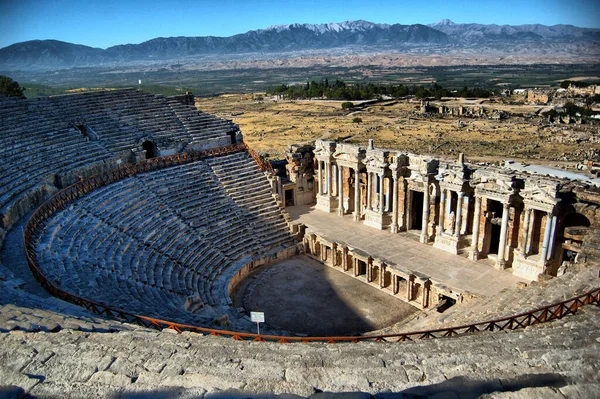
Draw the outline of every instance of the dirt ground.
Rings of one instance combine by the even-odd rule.
[[[420,311],[406,303],[339,271],[304,256],[298,256],[277,263],[259,271],[246,279],[234,296],[234,305],[243,307],[248,311],[261,311],[265,313],[266,327],[315,336],[332,335],[348,335],[359,334],[387,327],[399,322]]]
[[[420,100],[391,101],[366,107],[356,112],[347,112],[341,109],[341,101],[275,101],[268,99],[259,101],[261,94],[229,94],[216,97],[198,99],[196,104],[199,109],[232,120],[239,125],[247,143],[262,154],[267,154],[272,158],[281,158],[289,144],[310,142],[316,139],[344,140],[365,145],[372,137],[377,147],[403,150],[409,152],[455,157],[462,152],[472,161],[498,161],[503,159],[530,160],[555,166],[567,166],[571,168],[589,157],[591,152],[600,150],[599,128],[592,125],[560,125],[549,123],[544,117],[534,115],[544,106],[526,105],[517,106],[486,99],[469,100],[457,99],[434,103],[452,107],[461,104],[468,106],[482,106],[488,109],[500,110],[510,113],[510,118],[499,120],[474,117],[442,116],[433,112],[425,116],[420,113]],[[353,122],[354,118],[360,118],[361,122]],[[459,128],[458,119],[462,122],[463,126]]]

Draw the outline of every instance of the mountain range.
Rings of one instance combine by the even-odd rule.
[[[333,49],[360,48],[367,51],[402,50],[407,48],[440,49],[447,47],[457,48],[484,45],[502,49],[516,44],[531,43],[539,44],[550,43],[565,43],[588,44],[598,47],[600,43],[600,29],[582,28],[569,25],[546,26],[537,24],[513,26],[508,25],[457,24],[446,19],[429,25],[380,24],[359,20],[338,23],[277,25],[228,37],[179,37],[157,38],[138,44],[123,44],[103,49],[53,40],[36,40],[18,43],[0,49],[0,70],[13,70],[52,69],[169,60],[217,55],[222,56],[250,53],[273,54],[296,51],[325,51]]]

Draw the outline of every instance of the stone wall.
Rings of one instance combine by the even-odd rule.
[[[551,101],[552,97],[552,96],[551,92],[543,90],[528,90],[527,92],[526,101],[530,103],[541,104],[547,104]]]

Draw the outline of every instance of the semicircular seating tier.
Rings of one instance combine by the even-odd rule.
[[[209,317],[186,310],[186,298],[197,297],[204,305],[229,306],[228,283],[234,274],[251,261],[295,246],[284,214],[272,195],[269,183],[252,158],[245,151],[228,155],[210,158],[184,165],[136,175],[101,188],[76,201],[47,221],[37,248],[38,258],[47,278],[62,289],[76,295],[135,313],[176,321],[201,323],[211,321]]]
[[[6,230],[50,193],[75,182],[79,178],[99,173],[113,167],[116,162],[130,162],[143,159],[143,144],[148,141],[157,149],[156,155],[165,155],[189,150],[229,145],[239,130],[233,122],[200,112],[192,105],[187,105],[177,99],[157,96],[133,89],[90,92],[27,100],[0,97],[0,205],[0,229]]]

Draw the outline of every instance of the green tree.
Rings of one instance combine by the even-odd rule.
[[[0,96],[17,97],[22,98],[22,99],[26,98],[23,93],[25,89],[21,87],[17,82],[6,76],[0,74]]]
[[[567,80],[560,82],[560,87],[566,89],[568,88],[571,82],[572,81]]]
[[[415,94],[416,98],[422,99],[420,98],[428,97],[430,93],[429,92],[427,89],[422,86],[418,86],[416,89]]]
[[[577,106],[572,102],[567,102],[564,106],[565,113],[570,116],[575,116],[578,111],[579,111],[579,107]]]
[[[341,104],[341,108],[343,109],[347,109],[355,107],[353,106],[355,105],[351,102],[344,102]]]

